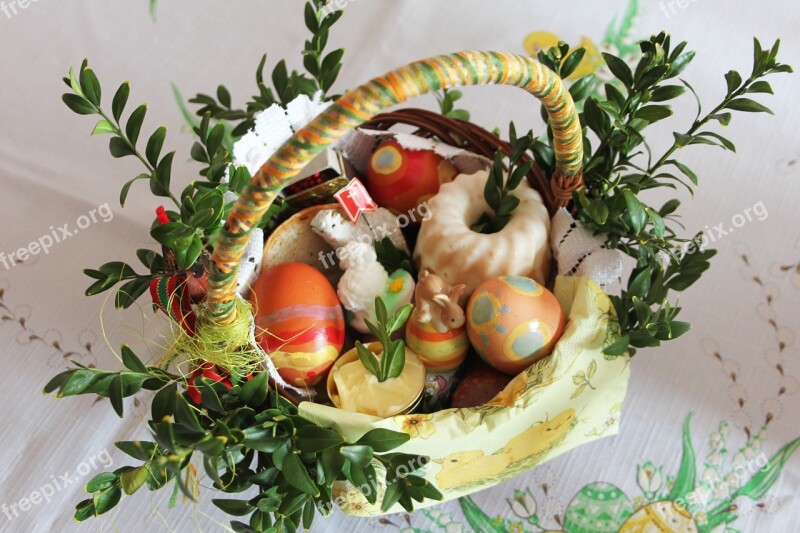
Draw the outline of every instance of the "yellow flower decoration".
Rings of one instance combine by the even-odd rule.
[[[403,415],[395,416],[394,420],[400,428],[401,431],[407,434],[412,438],[417,437],[424,439],[431,437],[436,431],[435,426],[431,421],[434,414],[415,414],[413,415]]]
[[[587,37],[583,37],[579,47],[585,48],[586,52],[583,59],[577,68],[567,79],[573,80],[592,73],[604,65],[603,59],[593,41]],[[537,31],[529,34],[524,38],[523,47],[528,54],[535,57],[540,50],[544,50],[557,45],[560,39],[557,35],[551,32],[543,31]]]

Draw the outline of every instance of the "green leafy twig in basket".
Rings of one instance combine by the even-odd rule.
[[[160,126],[148,139],[144,156],[136,147],[147,111],[147,104],[142,104],[133,111],[124,127],[120,122],[130,94],[130,85],[125,81],[118,89],[113,97],[111,117],[101,106],[101,85],[93,70],[88,67],[88,61],[84,60],[76,77],[73,68],[63,80],[74,92],[64,94],[61,99],[74,112],[81,115],[97,115],[101,118],[92,131],[92,135],[111,134],[109,149],[112,156],[116,158],[135,156],[145,167],[148,172],[140,174],[125,184],[120,195],[120,203],[123,207],[129,190],[134,181],[148,180],[152,194],[170,198],[178,207],[181,202],[169,191],[172,163],[175,152],[171,152],[160,158],[166,134],[166,127]]]
[[[435,93],[435,96],[439,105],[441,114],[449,118],[467,121],[470,119],[470,114],[468,110],[456,108],[455,103],[462,98],[463,94],[458,90],[445,88]]]
[[[382,347],[382,355],[379,360],[364,344],[357,340],[355,344],[360,361],[367,370],[377,377],[379,382],[400,376],[405,364],[405,342],[401,339],[391,340],[391,335],[401,329],[408,319],[413,308],[412,304],[403,305],[389,317],[386,305],[378,296],[375,300],[375,306],[377,325],[365,320],[366,325],[373,336],[377,338]]]
[[[621,250],[637,261],[623,294],[611,297],[621,325],[622,339],[605,349],[607,355],[616,355],[676,338],[689,330],[689,324],[674,320],[680,309],[667,301],[669,291],[681,291],[692,285],[708,267],[715,250],[705,250],[700,233],[690,239],[680,237],[667,223],[681,203],[674,198],[658,209],[647,205],[638,196],[641,191],[661,187],[675,188],[679,183],[692,192],[699,178],[689,167],[675,159],[674,154],[685,146],[701,144],[736,150],[731,142],[719,134],[703,128],[714,120],[725,126],[731,121],[731,111],[770,112],[766,107],[744,96],[750,93],[772,93],[771,86],[761,78],[774,73],[791,72],[791,67],[777,62],[779,40],[767,51],[755,40],[752,74],[744,81],[737,72],[731,71],[725,76],[727,88],[725,98],[702,118],[699,103],[697,116],[687,131],[674,133],[674,142],[660,158],[654,158],[643,134],[647,126],[673,115],[667,103],[693,88],[687,81],[672,82],[692,61],[695,53],[685,51],[686,41],[672,47],[669,35],[662,33],[640,43],[641,58],[634,69],[612,54],[604,53],[607,66],[620,83],[605,83],[605,100],[583,94],[590,77],[579,79],[570,89],[574,99],[583,104],[581,121],[585,128],[584,189],[574,195],[581,223],[593,231],[607,235],[607,246]],[[537,162],[549,175],[553,172],[552,135],[550,131],[547,139],[538,139],[532,150]],[[561,60],[567,47],[560,45],[546,54],[540,54],[540,60],[563,75],[571,56]],[[664,171],[668,166],[677,169],[678,173]]]
[[[492,211],[482,215],[476,223],[471,226],[472,230],[480,233],[491,234],[501,231],[506,225],[520,202],[519,198],[512,193],[521,183],[532,167],[533,161],[525,157],[525,153],[533,146],[534,139],[531,130],[524,137],[517,137],[514,124],[510,123],[510,151],[508,157],[508,168],[504,169],[505,154],[498,150],[488,176],[484,189],[484,198]]]
[[[218,85],[216,96],[200,93],[188,101],[200,106],[196,113],[202,117],[209,113],[212,119],[230,124],[232,137],[240,137],[253,128],[255,115],[275,104],[285,105],[301,94],[310,96],[320,90],[325,95],[333,85],[341,69],[344,49],[337,49],[325,54],[330,29],[339,19],[343,12],[328,9],[326,0],[314,0],[305,4],[305,23],[313,37],[305,42],[303,53],[303,63],[308,75],[299,72],[295,70],[289,71],[284,60],[278,62],[271,73],[272,89],[266,85],[264,79],[264,72],[267,56],[263,56],[256,71],[256,78],[258,93],[242,108],[234,108],[230,93],[224,85]]]
[[[389,452],[408,441],[409,435],[384,429],[373,429],[351,444],[334,431],[321,427],[299,415],[296,407],[276,393],[269,391],[268,373],[262,373],[249,380],[233,376],[230,390],[223,384],[201,377],[195,383],[201,393],[201,405],[192,404],[186,395],[178,392],[177,377],[145,365],[128,348],[123,348],[123,361],[128,371],[109,372],[81,367],[58,374],[45,388],[46,393],[57,391],[59,395],[98,394],[109,397],[120,415],[122,398],[133,394],[141,388],[158,391],[153,399],[149,427],[153,441],[117,442],[117,447],[141,463],[96,475],[86,486],[93,497],[78,503],[74,517],[80,521],[109,511],[118,504],[123,494],[132,494],[145,485],[151,490],[157,490],[172,482],[189,498],[194,499],[196,490],[181,476],[196,455],[201,456],[204,469],[217,490],[238,495],[255,486],[257,493],[247,498],[215,499],[214,504],[233,516],[250,516],[248,524],[233,521],[232,526],[237,531],[295,531],[301,526],[309,528],[317,511],[326,516],[332,509],[335,498],[332,488],[334,481],[350,481],[370,503],[377,503],[379,483],[386,483],[387,489],[382,504],[384,511],[398,502],[410,512],[413,508],[412,500],[441,499],[442,495],[417,472],[427,461],[427,457]],[[380,475],[379,464],[386,470],[385,477]]]

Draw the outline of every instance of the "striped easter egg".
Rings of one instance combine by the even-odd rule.
[[[406,345],[417,354],[427,369],[433,370],[439,373],[455,369],[463,362],[469,348],[469,340],[464,326],[441,333],[437,331],[429,324],[420,324],[413,320],[409,320],[406,329]]]
[[[252,287],[250,299],[254,307],[256,338],[263,348],[271,357],[280,374],[287,382],[296,386],[312,386],[321,381],[339,355],[343,345],[345,328],[343,311],[334,289],[321,272],[303,263],[291,262],[273,266],[263,271]]]

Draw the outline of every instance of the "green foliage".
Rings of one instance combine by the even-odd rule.
[[[377,325],[368,321],[364,321],[372,335],[377,338],[382,347],[382,354],[380,359],[358,340],[355,344],[359,358],[366,369],[376,377],[381,383],[387,379],[399,377],[402,372],[405,364],[405,342],[401,339],[391,340],[392,334],[400,330],[408,319],[413,308],[412,303],[402,306],[389,316],[385,303],[380,297],[376,297],[375,306]]]
[[[399,269],[404,270],[416,278],[417,277],[416,268],[412,258],[409,254],[397,248],[388,236],[374,243],[378,260],[387,272],[391,273]]]
[[[460,120],[468,121],[470,118],[470,114],[467,110],[455,108],[455,103],[463,97],[462,92],[454,89],[447,89],[445,88],[435,94],[437,101],[439,105],[441,114],[447,117]]]
[[[230,93],[224,85],[217,86],[216,96],[200,93],[188,101],[199,106],[196,114],[201,117],[209,115],[213,120],[224,123],[230,128],[232,137],[240,137],[253,128],[255,115],[275,104],[285,106],[300,94],[311,96],[318,91],[322,91],[323,96],[332,99],[337,96],[327,94],[335,82],[341,69],[344,49],[336,49],[327,53],[325,51],[331,27],[338,21],[343,12],[327,9],[327,0],[313,0],[305,4],[304,18],[306,26],[311,33],[311,38],[305,42],[303,52],[303,63],[306,73],[301,73],[295,70],[289,71],[283,59],[274,66],[270,78],[273,86],[269,88],[265,82],[264,71],[267,55],[263,55],[256,71],[256,81],[258,92],[241,108],[233,107]]]
[[[512,192],[518,187],[531,169],[534,161],[525,155],[528,150],[532,149],[534,142],[532,130],[522,137],[517,137],[513,122],[510,126],[510,148],[507,169],[504,164],[506,158],[503,152],[497,151],[484,188],[484,198],[492,211],[482,215],[476,223],[471,226],[472,231],[488,234],[496,233],[502,230],[511,218],[520,201]]]
[[[59,395],[96,394],[113,396],[115,383],[122,382],[122,396],[129,396],[141,388],[158,391],[152,403],[152,420],[148,423],[153,441],[128,441],[116,443],[119,449],[140,463],[97,475],[85,487],[92,497],[79,503],[74,516],[79,521],[103,514],[117,505],[123,494],[130,495],[146,485],[149,490],[157,490],[171,483],[188,498],[194,499],[195,492],[182,474],[194,457],[200,460],[215,489],[233,496],[213,500],[215,505],[232,516],[250,516],[248,524],[233,522],[233,529],[252,531],[296,531],[300,526],[309,527],[317,511],[326,516],[334,506],[332,486],[335,481],[348,480],[356,486],[372,504],[377,502],[378,483],[386,483],[387,489],[382,505],[386,509],[398,502],[410,512],[413,508],[412,500],[441,499],[442,495],[416,472],[429,461],[426,457],[390,452],[410,439],[407,434],[383,429],[371,430],[353,443],[347,442],[335,431],[317,425],[299,415],[296,408],[274,391],[270,391],[266,372],[250,380],[235,379],[232,389],[202,377],[196,383],[202,394],[201,406],[193,404],[186,394],[178,394],[177,377],[146,366],[127,348],[123,348],[123,360],[128,369],[122,372],[108,372],[79,367],[57,375],[45,388],[46,393],[59,391]],[[245,499],[238,495],[254,487],[257,493]],[[385,467],[385,478],[379,475],[378,465]]]
[[[604,52],[605,63],[617,81],[603,85],[603,97],[590,96],[597,79],[590,75],[574,82],[569,90],[581,111],[580,118],[584,131],[584,189],[575,193],[574,198],[581,222],[593,232],[607,235],[609,247],[619,249],[637,261],[626,289],[611,298],[621,326],[621,339],[605,349],[606,355],[634,354],[637,348],[655,346],[688,332],[689,324],[675,320],[681,308],[668,303],[668,293],[686,290],[709,268],[715,250],[705,250],[700,233],[692,238],[680,238],[668,223],[681,203],[674,198],[659,208],[645,204],[639,194],[648,189],[685,187],[691,194],[698,183],[698,175],[675,157],[678,150],[693,145],[708,145],[735,152],[733,143],[709,127],[715,122],[727,127],[732,117],[731,111],[772,112],[744,94],[772,94],[770,84],[760,78],[774,73],[791,72],[791,67],[777,62],[778,40],[771,49],[763,50],[756,39],[752,72],[745,80],[736,70],[726,73],[726,96],[712,111],[704,115],[697,95],[689,83],[678,77],[694,58],[694,52],[686,50],[686,41],[673,46],[669,35],[662,33],[639,43],[639,61],[632,67],[616,56]],[[672,116],[669,102],[689,92],[697,102],[697,115],[687,131],[673,133],[674,143],[658,158],[652,154],[644,133],[649,126]],[[561,43],[556,47],[540,52],[539,60],[564,77],[579,61],[581,49],[567,56],[568,45]],[[555,171],[550,127],[546,137],[535,141],[532,151],[538,165],[550,176]]]

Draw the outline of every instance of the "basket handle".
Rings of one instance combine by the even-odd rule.
[[[217,240],[212,258],[207,300],[211,314],[216,322],[224,324],[233,320],[237,268],[252,229],[261,219],[282,188],[322,150],[377,114],[383,109],[428,92],[461,85],[498,84],[518,86],[537,97],[546,109],[553,132],[556,168],[551,185],[557,198],[565,204],[571,197],[571,191],[582,186],[582,130],[574,103],[566,87],[555,73],[530,57],[500,52],[466,51],[418,61],[374,79],[344,95],[289,139],[259,170],[237,200]]]

